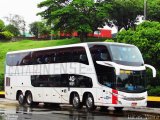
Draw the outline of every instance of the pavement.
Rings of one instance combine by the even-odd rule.
[[[136,108],[132,107],[133,108],[128,107],[130,108],[126,108],[122,109],[125,111],[132,112],[144,113],[149,114],[157,114],[159,117],[160,120],[160,108],[146,107],[134,107]],[[18,102],[17,101],[9,100],[4,98],[0,98],[0,107],[7,106],[18,106]],[[71,107],[71,105],[67,105],[61,104],[62,108],[63,106],[67,107]],[[107,109],[112,111],[115,109],[112,107],[110,107]],[[156,107],[160,107],[160,106],[158,106]]]

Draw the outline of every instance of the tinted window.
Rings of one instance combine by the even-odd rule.
[[[28,53],[21,53],[20,56],[21,56],[19,60],[19,65],[27,65],[31,64],[31,53],[30,52]]]
[[[90,50],[92,57],[95,67],[96,73],[98,78],[98,82],[102,85],[104,85],[111,88],[115,88],[115,78],[114,69],[111,67],[109,67],[97,64],[96,61],[111,61],[111,59],[110,55],[106,46],[102,45],[92,45],[90,48]]]
[[[30,64],[31,59],[31,55],[30,52],[24,52],[24,53],[10,54],[8,54],[6,60],[7,58],[7,65],[11,66],[24,65]]]
[[[57,50],[56,55],[56,62],[58,63],[63,62],[61,63],[68,62],[72,62],[72,49],[70,48],[65,48]]]
[[[77,49],[73,49],[73,62],[77,62],[87,64],[88,65],[89,64],[88,61],[87,55],[85,49],[86,48],[80,47],[75,48]]]
[[[106,46],[102,45],[95,45],[93,46],[90,47],[91,56],[92,54],[93,61],[110,61],[111,59],[111,58],[108,51]]]
[[[33,75],[35,76],[31,76],[31,82],[32,86],[37,87],[61,87],[62,83],[61,82],[61,75]],[[67,85],[66,86],[67,88]]]
[[[68,48],[56,49],[36,51],[32,52],[27,52],[23,53],[13,54],[7,55],[7,65],[11,66],[24,65],[30,65],[43,64],[58,63],[73,62],[77,62],[85,64],[89,64],[88,62],[87,55],[85,49],[86,48],[80,47],[70,47]]]
[[[56,51],[54,50],[44,50],[42,51],[38,51],[32,52],[32,64],[45,64],[54,63],[55,61],[55,57]]]
[[[87,88],[91,88],[93,86],[92,81],[92,79],[88,77],[80,75],[76,75],[72,74],[74,75],[69,75],[69,86],[72,87],[76,87]]]
[[[62,74],[60,75],[35,75],[31,76],[31,82],[32,86],[37,87],[75,87],[90,88],[93,86],[92,81],[92,79],[88,77],[79,75],[73,75],[75,74],[70,75],[66,74]]]

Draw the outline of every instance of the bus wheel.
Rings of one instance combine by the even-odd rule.
[[[18,98],[17,99],[20,105],[23,105],[24,103],[24,96],[22,92],[21,91],[18,95]]]
[[[80,102],[80,98],[78,94],[76,93],[74,93],[72,100],[72,102],[73,108],[78,109],[82,107],[82,104]]]
[[[27,105],[31,106],[32,104],[33,106],[33,98],[31,92],[28,92],[26,95],[26,101]]]
[[[94,104],[94,99],[92,95],[93,94],[88,94],[85,102],[87,110],[89,111],[93,111],[97,108],[96,107]]]
[[[123,107],[115,107],[113,108],[117,111],[122,111],[123,109]]]

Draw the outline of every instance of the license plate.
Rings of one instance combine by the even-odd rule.
[[[132,103],[131,105],[132,107],[136,107],[137,105],[137,103]]]

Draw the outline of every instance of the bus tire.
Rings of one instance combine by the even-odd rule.
[[[33,98],[31,92],[27,92],[25,97],[26,103],[27,105],[32,106],[33,104]]]
[[[123,107],[114,107],[115,111],[122,111],[123,109]]]
[[[93,95],[89,93],[89,95],[88,93],[85,101],[85,104],[88,111],[93,111],[97,108],[96,107],[94,104],[94,100]]]
[[[72,104],[73,108],[78,109],[82,108],[82,104],[81,104],[79,95],[76,93],[74,93],[72,100]]]
[[[24,105],[25,101],[25,98],[22,92],[19,92],[17,96],[18,103],[21,105]]]

